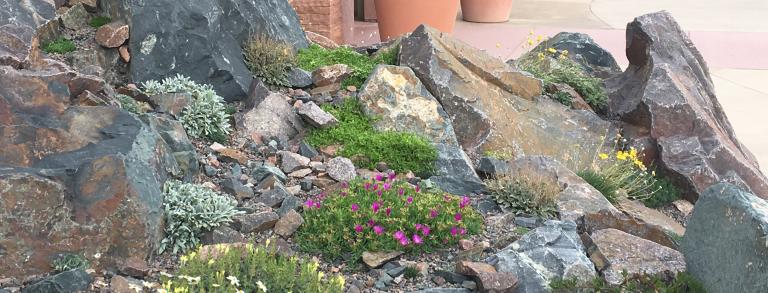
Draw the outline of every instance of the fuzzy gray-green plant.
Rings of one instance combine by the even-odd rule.
[[[224,142],[231,131],[230,120],[230,116],[227,112],[226,105],[223,98],[217,94],[213,88],[209,85],[201,85],[182,75],[178,75],[175,77],[167,78],[160,82],[152,80],[142,84],[145,94],[151,95],[186,92],[192,95],[193,99],[189,105],[184,108],[179,118],[180,121],[189,135],[196,138],[206,138],[215,141]]]
[[[196,184],[185,183],[175,180],[165,182],[164,189],[164,206],[166,224],[165,231],[166,236],[162,241],[159,248],[160,253],[170,249],[173,253],[184,252],[199,245],[199,237],[201,233],[208,231],[223,224],[231,222],[232,217],[243,212],[236,210],[237,202],[232,198],[221,195],[210,189]]]
[[[545,218],[554,218],[557,214],[556,200],[561,190],[555,183],[542,179],[530,178],[526,176],[513,176],[505,174],[487,182],[489,190],[496,201],[502,208],[511,210],[515,212]]]
[[[88,268],[90,264],[87,259],[81,255],[75,254],[65,254],[54,260],[51,264],[55,271],[60,272],[66,271],[74,269],[84,269]]]
[[[129,96],[121,94],[117,94],[116,97],[117,101],[120,103],[120,107],[124,110],[133,113],[137,114],[141,113],[141,108],[139,104],[136,100]]]

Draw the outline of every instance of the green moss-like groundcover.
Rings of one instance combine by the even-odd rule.
[[[352,68],[352,74],[344,82],[344,86],[352,85],[357,87],[361,87],[375,67],[380,64],[396,65],[399,48],[390,49],[372,57],[361,54],[348,47],[342,47],[335,49],[326,49],[316,45],[311,45],[309,48],[300,50],[297,56],[299,68],[309,71],[313,71],[320,67],[338,64],[346,64]]]
[[[344,102],[337,106],[326,104],[321,107],[339,120],[339,124],[335,127],[327,129],[316,129],[311,132],[307,139],[310,144],[317,147],[323,147],[331,145],[343,145],[337,155],[352,158],[359,167],[374,168],[377,162],[386,162],[389,167],[397,172],[413,171],[417,175],[425,176],[433,174],[437,152],[434,146],[427,139],[411,133],[397,132],[381,132],[374,129],[373,124],[374,120],[363,113],[360,104],[354,98],[347,98]]]

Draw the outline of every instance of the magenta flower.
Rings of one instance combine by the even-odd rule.
[[[415,188],[415,192],[419,193],[421,189],[420,190],[420,186],[417,185]]]
[[[469,197],[465,196],[461,199],[460,204],[460,208],[462,209],[469,205],[471,201]]]
[[[309,199],[305,202],[305,206],[310,209],[316,204],[314,202],[311,198]]]
[[[461,235],[465,235],[466,233],[466,229],[462,228],[461,229],[460,227],[459,232]]]
[[[422,244],[423,242],[422,238],[416,234],[415,233],[412,237],[414,243],[417,244]]]
[[[373,219],[369,219],[369,221],[367,223],[368,226],[371,227],[375,225],[375,221]]]
[[[402,246],[407,246],[410,242],[408,238],[406,237],[404,237],[399,240],[399,241]]]
[[[342,183],[341,181],[341,187],[345,189],[349,187],[349,185],[347,181],[343,181]]]
[[[364,185],[365,190],[368,191],[370,189],[371,185],[372,184],[368,182],[367,181]]]
[[[377,181],[381,181],[385,180],[382,178],[384,178],[382,174],[379,173],[375,175],[375,180]]]
[[[436,218],[438,216],[438,212],[436,210],[432,209],[431,211],[430,209],[430,218]]]
[[[414,227],[417,231],[421,230],[424,225],[423,225],[419,223],[418,223],[414,225]]]
[[[394,172],[390,172],[388,175],[388,179],[390,180],[394,180],[396,177],[396,173]]]
[[[460,213],[456,213],[454,216],[455,221],[460,222],[462,219],[462,214]]]
[[[407,199],[407,203],[410,204],[413,202],[413,197],[408,197]]]
[[[357,204],[352,204],[351,207],[351,211],[353,212],[357,212],[359,209],[359,205]]]
[[[459,232],[457,227],[455,226],[453,226],[450,230],[450,234],[453,236],[457,236],[457,235]]]
[[[342,191],[341,193],[340,191],[340,196],[344,197],[348,195],[348,193],[344,191]]]
[[[384,232],[384,228],[378,225],[377,225],[373,227],[374,232],[378,235],[380,235]]]
[[[399,196],[403,196],[405,191],[405,189],[403,188],[399,188],[398,193]]]
[[[390,189],[391,188],[391,184],[389,183],[384,183],[383,185],[383,189],[386,191]]]
[[[380,197],[382,196],[383,192],[382,190],[378,190],[377,192],[377,196]]]
[[[377,190],[379,187],[378,183],[374,183],[372,187],[374,189],[372,190]]]
[[[363,227],[361,225],[357,224],[358,225],[355,225],[354,229],[357,233],[361,233],[363,231]]]
[[[322,202],[318,201],[316,202],[315,203],[315,208],[320,209],[321,207],[321,203]]]
[[[385,212],[387,217],[388,217],[390,216],[392,211],[391,208],[386,208]]]
[[[405,233],[403,231],[399,230],[393,234],[394,239],[400,240],[404,238],[407,239]]]
[[[424,225],[421,230],[423,235],[424,237],[425,235],[425,237],[429,235],[431,230],[428,226]]]
[[[380,203],[377,201],[373,203],[371,207],[374,213],[378,213],[378,212],[380,208]]]

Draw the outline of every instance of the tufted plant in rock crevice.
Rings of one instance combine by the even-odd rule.
[[[295,257],[287,257],[279,254],[274,247],[267,242],[266,247],[249,244],[241,245],[220,244],[206,247],[181,257],[181,263],[175,276],[171,275],[164,275],[161,280],[164,288],[168,292],[251,292],[255,293],[276,292],[337,293],[343,292],[345,279],[341,276],[327,277],[318,270],[318,264]]]
[[[56,272],[61,272],[70,270],[75,269],[87,269],[90,265],[87,259],[81,255],[68,253],[62,255],[53,261],[51,265]]]
[[[159,254],[169,249],[174,253],[184,252],[199,245],[199,237],[201,233],[208,231],[223,224],[231,222],[232,217],[243,212],[236,210],[237,202],[233,199],[219,194],[205,187],[199,185],[170,180],[164,184],[164,200],[163,205],[165,213],[165,237],[161,242],[159,249]]]
[[[534,216],[544,218],[555,218],[557,215],[557,198],[562,189],[556,183],[540,178],[534,178],[524,175],[515,176],[508,174],[502,174],[496,178],[486,181],[488,188],[496,202],[505,210],[510,210],[516,213]]]
[[[329,258],[350,257],[356,261],[364,251],[387,251],[396,250],[408,252],[430,251],[450,245],[465,237],[480,232],[483,221],[481,215],[472,208],[470,198],[424,191],[403,181],[397,180],[395,174],[378,174],[374,180],[357,179],[349,183],[342,183],[342,189],[331,194],[320,194],[309,199],[305,204],[304,223],[294,239],[304,251],[321,253]]]
[[[288,79],[288,74],[292,67],[296,66],[296,58],[292,49],[288,44],[273,40],[271,38],[260,35],[254,35],[249,38],[243,46],[243,53],[246,65],[253,74],[259,77],[267,84],[286,87],[290,86]]]
[[[121,94],[117,94],[115,97],[118,102],[119,102],[121,109],[135,114],[139,114],[142,113],[141,105],[140,105],[138,101],[129,96]]]
[[[205,138],[222,143],[226,141],[231,130],[230,120],[230,116],[227,112],[226,105],[223,98],[215,93],[211,85],[201,85],[182,75],[164,79],[160,82],[154,80],[143,83],[144,93],[148,95],[153,95],[171,93],[190,93],[193,99],[189,105],[184,108],[179,118],[180,121],[189,135],[195,138]]]
[[[42,48],[44,52],[51,54],[64,54],[75,51],[77,49],[75,44],[71,40],[61,37],[57,39],[48,43],[44,44]]]

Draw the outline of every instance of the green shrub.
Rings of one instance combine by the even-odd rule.
[[[429,251],[455,243],[462,237],[480,232],[483,221],[481,215],[472,208],[468,197],[460,197],[439,193],[426,192],[403,181],[395,180],[393,173],[388,176],[378,176],[373,180],[354,180],[340,190],[329,195],[321,194],[309,199],[305,204],[304,215],[305,222],[297,233],[294,239],[304,251],[321,253],[330,258],[349,256],[356,260],[364,251],[387,251],[396,250],[408,252]]]
[[[74,43],[70,40],[63,37],[61,37],[53,41],[43,45],[43,51],[50,54],[64,54],[75,51],[76,47]]]
[[[52,262],[52,266],[56,272],[61,272],[70,270],[75,269],[87,269],[90,265],[87,259],[81,255],[77,254],[64,254]]]
[[[237,202],[233,199],[219,194],[203,186],[171,180],[164,184],[164,200],[163,205],[165,213],[165,237],[160,244],[159,254],[170,248],[173,253],[184,252],[199,245],[199,237],[201,233],[211,230],[219,225],[231,222],[232,216],[242,213],[236,210]]]
[[[228,136],[231,130],[230,121],[230,116],[227,112],[227,108],[223,98],[217,95],[210,85],[200,85],[181,75],[174,77],[165,79],[161,82],[155,81],[148,81],[142,84],[145,94],[150,95],[185,92],[191,94],[193,99],[189,105],[184,108],[179,118],[180,121],[189,135],[195,138],[205,138],[219,142],[226,142]]]
[[[134,99],[132,97],[125,95],[121,94],[117,94],[116,97],[117,101],[120,103],[120,107],[124,110],[132,113],[139,114],[142,112],[140,104]]]
[[[557,92],[552,94],[553,99],[566,106],[572,106],[573,103],[571,95],[565,92]]]
[[[618,194],[619,190],[619,186],[616,185],[616,183],[608,180],[601,174],[593,170],[584,170],[577,173],[577,175],[581,177],[586,182],[592,186],[597,190],[610,202],[614,204],[618,202],[619,196]]]
[[[599,111],[605,109],[607,102],[607,95],[602,85],[602,80],[598,78],[590,76],[583,71],[580,65],[567,57],[568,51],[560,51],[550,48],[537,53],[536,56],[530,54],[518,63],[522,70],[529,72],[538,78],[543,80],[545,85],[553,83],[560,83],[567,84],[575,89],[594,110]],[[563,102],[558,96],[557,100]],[[563,103],[569,107],[570,104]]]
[[[182,261],[176,276],[162,276],[163,289],[169,292],[257,292],[261,293],[272,292],[333,293],[342,293],[344,288],[344,280],[342,276],[329,278],[317,271],[318,263],[308,262],[295,257],[286,257],[277,253],[275,249],[248,244],[243,246],[219,245],[207,247],[209,251],[194,252],[182,257]]]
[[[608,285],[602,278],[598,277],[588,284],[581,284],[577,281],[572,279],[568,280],[555,280],[550,283],[550,287],[556,293],[585,292],[616,293],[634,292],[653,293],[705,293],[706,291],[699,281],[687,272],[678,273],[675,277],[669,280],[656,276],[643,275],[637,276],[630,276],[624,271],[624,280],[621,285],[615,286]]]
[[[487,182],[488,188],[495,200],[502,208],[511,210],[519,214],[531,215],[543,218],[553,218],[557,216],[557,198],[561,190],[556,183],[542,179],[536,179],[525,176],[503,175]]]
[[[617,150],[614,156],[604,153],[599,154],[599,160],[589,169],[580,171],[579,175],[604,195],[611,203],[616,203],[620,198],[625,197],[631,200],[638,200],[643,201],[653,197],[659,190],[656,184],[655,172],[649,172],[647,168],[638,156],[638,152],[635,148],[631,148],[627,151]]]
[[[111,22],[111,18],[106,16],[96,16],[90,19],[89,25],[94,28],[98,28],[106,24]]]
[[[359,167],[374,168],[377,162],[386,162],[390,168],[398,172],[412,171],[417,174],[422,176],[430,174],[434,171],[434,163],[437,157],[437,152],[434,146],[426,139],[411,133],[395,132],[379,132],[374,129],[372,119],[364,114],[358,102],[354,99],[348,98],[339,106],[326,104],[321,107],[338,119],[340,123],[335,127],[324,129],[313,129],[306,140],[315,147],[324,147],[330,145],[343,145],[338,154],[345,157],[353,158]]]
[[[291,69],[296,66],[296,58],[292,49],[288,44],[273,40],[267,37],[259,35],[254,35],[247,40],[244,45],[243,52],[246,64],[251,72],[262,79],[265,83],[278,86],[289,87],[288,75]]]
[[[407,279],[413,279],[417,278],[420,274],[421,273],[416,267],[412,266],[406,266],[404,272],[404,277]]]
[[[647,206],[652,208],[656,208],[664,206],[673,202],[680,199],[681,195],[680,191],[671,181],[666,178],[658,176],[655,176],[653,191],[654,189],[655,191],[653,195],[642,201]]]
[[[311,45],[309,48],[300,50],[297,56],[299,68],[309,71],[313,71],[320,67],[338,64],[345,64],[351,67],[353,72],[343,83],[344,86],[352,85],[360,88],[367,79],[375,67],[380,64],[396,65],[397,61],[397,56],[399,52],[399,48],[395,48],[388,51],[382,52],[374,57],[370,57],[359,53],[348,47],[343,47],[329,50],[316,45]]]

